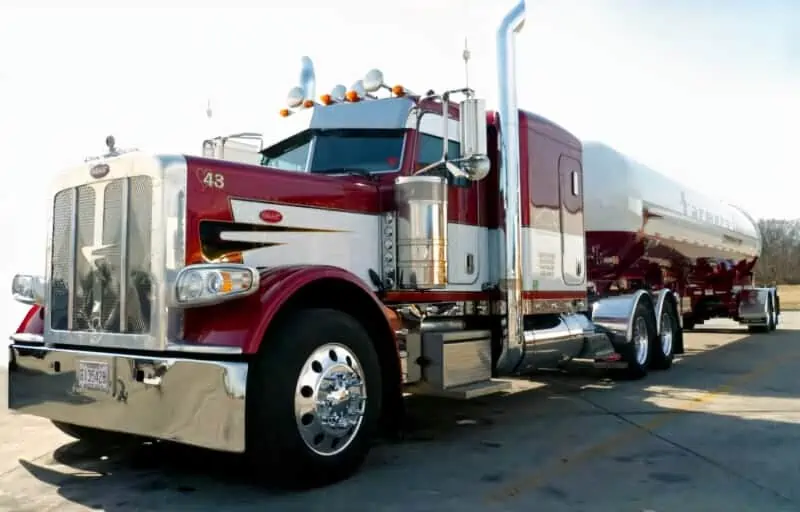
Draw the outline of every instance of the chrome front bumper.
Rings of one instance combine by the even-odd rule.
[[[248,363],[162,358],[44,348],[14,343],[11,347],[13,365],[9,372],[8,405],[15,411],[73,424],[167,440],[223,451],[243,452],[245,448],[245,399]],[[78,389],[77,370],[81,362],[106,363],[110,379],[108,390]]]

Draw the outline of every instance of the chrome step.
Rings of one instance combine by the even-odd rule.
[[[491,379],[490,380],[450,387],[446,389],[438,389],[424,383],[414,386],[413,393],[418,395],[435,396],[463,400],[467,400],[483,396],[504,392],[510,390],[512,386],[511,381]]]

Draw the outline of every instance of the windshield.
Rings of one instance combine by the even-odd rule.
[[[279,143],[263,151],[262,165],[283,170],[303,171],[307,169],[314,173],[332,173],[352,171],[362,171],[369,172],[393,170],[398,169],[402,154],[405,130],[308,130]],[[309,162],[310,150],[312,154]]]

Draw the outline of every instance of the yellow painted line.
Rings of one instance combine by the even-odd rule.
[[[783,355],[764,361],[746,373],[738,376],[709,391],[703,392],[690,401],[685,408],[659,412],[652,420],[634,425],[624,426],[622,431],[598,443],[577,452],[560,456],[556,461],[547,464],[530,474],[523,476],[488,493],[485,497],[485,502],[494,503],[508,500],[525,492],[534,490],[554,478],[567,472],[581,463],[602,455],[638,437],[644,437],[654,430],[683,414],[691,412],[740,386],[750,382],[772,371],[778,366],[800,357],[799,355]]]

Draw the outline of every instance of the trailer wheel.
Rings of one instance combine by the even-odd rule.
[[[657,349],[653,351],[651,362],[651,368],[658,370],[666,370],[670,368],[673,362],[676,346],[680,335],[677,314],[672,303],[668,302],[664,305],[661,315],[661,331],[658,335]]]
[[[762,325],[748,326],[748,331],[751,333],[768,333],[776,329],[776,325],[774,315],[774,308],[772,300],[768,298],[767,307],[767,325]]]
[[[345,313],[330,309],[305,309],[293,313],[268,335],[251,367],[248,382],[246,425],[246,452],[258,475],[282,486],[294,488],[311,488],[336,482],[349,477],[360,468],[369,450],[371,438],[376,431],[381,408],[382,386],[378,356],[368,334],[359,322]]]
[[[777,296],[772,294],[772,298],[769,302],[769,319],[768,330],[772,331],[776,330],[778,321],[777,304]]]
[[[632,338],[620,351],[623,361],[627,363],[627,367],[620,373],[621,377],[630,380],[642,379],[648,374],[653,358],[653,354],[656,350],[660,350],[659,346],[654,313],[651,307],[646,303],[640,302],[636,307],[632,320],[633,327]]]

